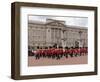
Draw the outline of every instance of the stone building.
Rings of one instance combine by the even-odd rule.
[[[52,46],[56,44],[58,45],[56,46],[69,47],[86,47],[88,46],[87,42],[88,44],[88,31],[87,27],[71,26],[65,24],[65,21],[54,20],[52,19],[47,19],[45,23],[37,21],[38,22],[34,21],[30,21],[29,19],[28,26],[28,46],[31,47],[36,48],[38,46],[43,47],[41,48]]]

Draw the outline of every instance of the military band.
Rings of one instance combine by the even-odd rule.
[[[28,55],[31,56],[35,57],[35,59],[46,58],[50,59],[50,58],[58,60],[64,57],[67,59],[67,58],[72,57],[70,58],[81,56],[87,55],[88,51],[88,48],[86,47],[69,47],[71,48],[67,47],[63,48],[62,46],[57,47],[53,46],[54,47],[49,46],[51,47],[44,47],[46,48],[39,47],[38,46],[36,50],[28,50]]]

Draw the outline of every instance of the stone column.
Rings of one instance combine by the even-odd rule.
[[[64,37],[65,39],[64,34],[64,30],[61,30],[61,41],[63,49],[66,45],[65,46],[65,42]]]
[[[79,47],[83,47],[82,42],[82,37],[81,39],[82,35],[82,31],[79,31],[80,40],[79,45]]]
[[[50,46],[51,42],[51,30],[52,29],[48,28],[46,30],[46,45],[49,46]]]

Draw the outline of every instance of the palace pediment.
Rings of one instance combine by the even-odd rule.
[[[65,27],[66,25],[63,24],[58,22],[49,22],[51,23],[47,23],[46,25],[55,26]]]
[[[46,25],[54,26],[65,27],[66,27],[65,23],[61,21],[53,20],[52,21],[46,22]]]

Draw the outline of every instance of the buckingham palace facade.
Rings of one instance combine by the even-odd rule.
[[[66,22],[65,21],[61,21],[52,19],[46,19],[46,22],[45,23],[37,21],[38,22],[30,20],[28,22],[28,45],[29,47],[33,47],[36,48],[38,46],[43,48],[46,47],[52,46],[56,44],[58,45],[56,46],[69,47],[87,47],[88,45],[88,31],[87,27],[83,27],[75,26],[66,25]]]

